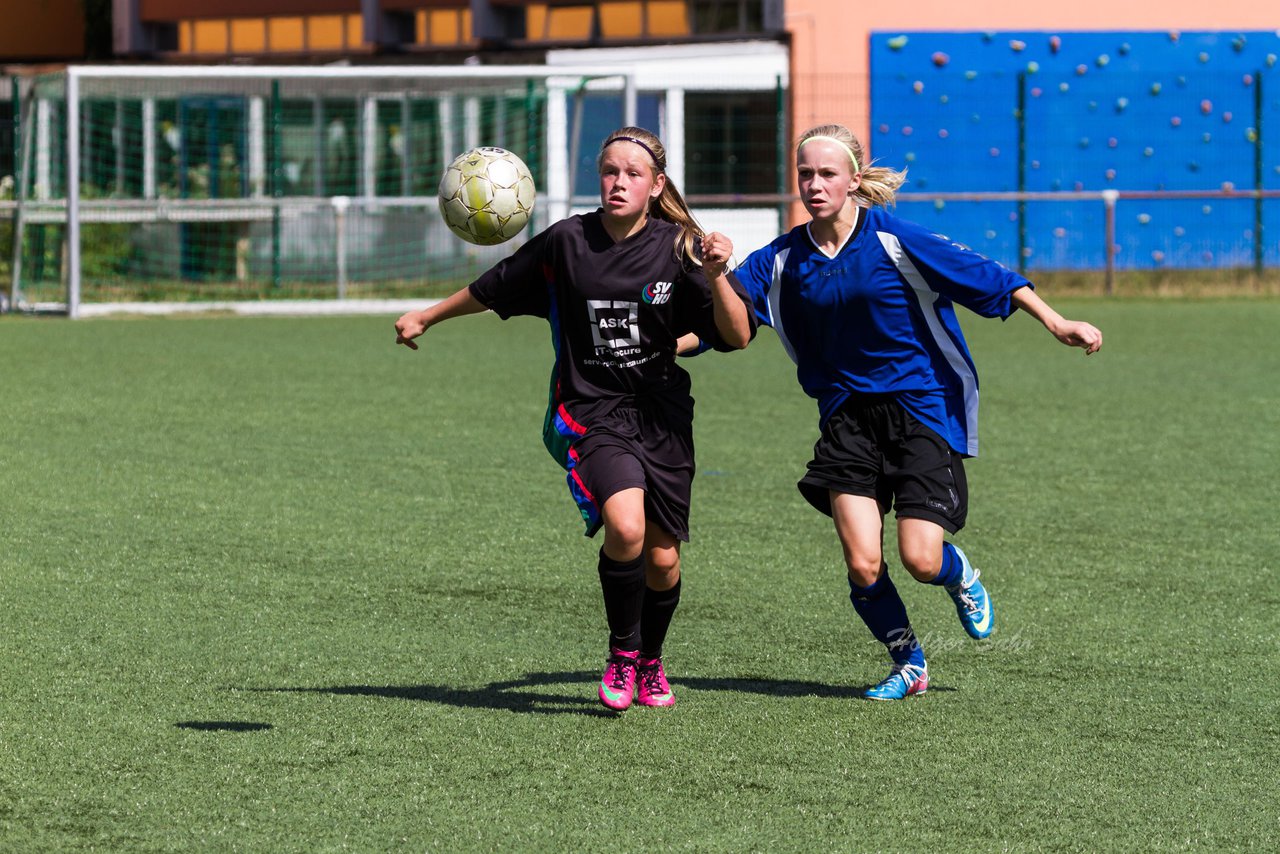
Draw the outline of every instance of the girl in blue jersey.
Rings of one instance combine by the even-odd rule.
[[[397,342],[417,350],[415,339],[441,320],[491,309],[500,316],[533,315],[549,320],[556,356],[543,439],[567,474],[567,483],[591,534],[605,530],[598,567],[610,635],[607,665],[598,687],[599,700],[609,709],[621,712],[635,700],[646,706],[668,706],[675,702],[661,662],[662,645],[680,597],[680,543],[688,539],[689,502],[694,469],[690,377],[676,362],[677,340],[694,332],[724,351],[745,347],[756,330],[748,297],[727,266],[732,244],[722,234],[704,234],[666,174],[666,153],[657,136],[630,126],[607,136],[598,157],[601,208],[554,223],[467,287],[429,309],[408,312],[396,322]]]
[[[953,308],[956,303],[982,316],[1006,318],[1019,308],[1036,318],[1062,343],[1095,353],[1103,343],[1100,331],[1088,323],[1066,320],[1039,298],[1025,278],[965,247],[887,212],[906,174],[866,164],[861,145],[846,127],[828,124],[804,132],[796,149],[799,195],[811,219],[751,254],[735,272],[753,298],[758,320],[773,327],[796,365],[799,382],[820,407],[821,434],[799,489],[812,505],[833,519],[846,561],[852,605],[875,637],[886,645],[893,663],[889,677],[864,692],[866,698],[888,700],[923,693],[929,686],[926,659],[882,558],[882,523],[890,508],[896,508],[898,549],[903,565],[917,581],[942,586],[952,597],[965,630],[977,640],[989,636],[995,622],[990,598],[964,553],[943,536],[963,527],[968,506],[963,458],[977,455],[977,376]]]

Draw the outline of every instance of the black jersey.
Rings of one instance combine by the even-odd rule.
[[[525,314],[549,319],[555,350],[547,428],[567,441],[583,434],[592,421],[625,404],[663,410],[674,426],[692,424],[692,403],[689,374],[675,362],[676,339],[692,331],[718,349],[728,350],[715,327],[711,291],[701,271],[676,257],[677,225],[650,217],[640,232],[616,244],[605,231],[600,211],[557,221],[470,285],[472,296],[503,318]],[[748,295],[732,273],[727,276],[745,307],[754,329],[755,320]],[[548,435],[548,447],[562,464],[566,463]]]

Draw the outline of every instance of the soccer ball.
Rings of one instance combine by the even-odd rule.
[[[453,233],[472,244],[495,245],[515,237],[527,224],[534,207],[536,191],[530,171],[521,159],[509,151],[496,147],[479,147],[460,155],[446,169],[439,188],[439,205],[443,219]]]

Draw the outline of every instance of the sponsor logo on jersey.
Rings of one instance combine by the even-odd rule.
[[[642,293],[642,297],[645,303],[656,305],[660,305],[668,302],[671,297],[673,286],[673,282],[654,282],[646,285]]]
[[[989,261],[1003,268],[1008,269],[1004,264],[994,260],[963,243],[952,239],[946,235],[940,233],[934,232],[934,236],[948,243],[952,246],[962,251],[976,255],[984,260]]]
[[[603,347],[618,349],[637,346],[640,342],[640,331],[638,321],[638,303],[629,301],[605,300],[587,300],[587,306],[594,342],[597,348]]]

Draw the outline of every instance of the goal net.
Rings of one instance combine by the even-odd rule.
[[[15,306],[63,308],[73,317],[86,305],[123,301],[260,300],[287,298],[419,297],[448,294],[570,209],[570,160],[576,156],[573,97],[588,90],[615,92],[624,121],[635,116],[635,86],[630,76],[566,67],[525,66],[379,67],[117,67],[80,67],[21,81],[17,88],[14,181],[4,205],[12,222],[11,297]],[[534,220],[520,237],[499,247],[467,245],[449,232],[438,215],[436,191],[443,169],[456,155],[479,144],[509,148],[527,162],[539,191]]]

